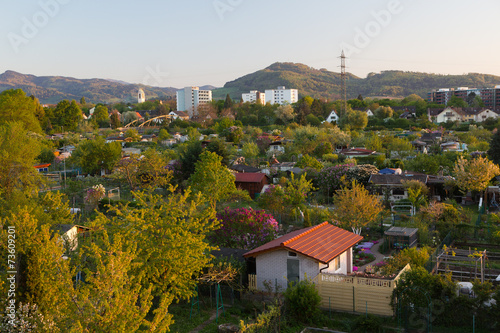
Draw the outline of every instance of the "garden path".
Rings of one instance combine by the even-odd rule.
[[[382,261],[387,255],[383,254],[379,252],[379,248],[383,242],[384,241],[383,237],[382,239],[379,239],[378,242],[371,247],[371,251],[375,257],[375,260],[365,265],[358,267],[358,271],[364,271],[365,267],[369,265],[373,265]]]

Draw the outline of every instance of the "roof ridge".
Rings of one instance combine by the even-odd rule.
[[[310,228],[310,229],[304,232],[281,243],[280,246],[285,246],[289,243],[312,232],[318,229],[324,225],[329,223],[330,222],[326,221],[322,223]]]

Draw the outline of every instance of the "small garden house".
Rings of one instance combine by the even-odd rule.
[[[417,234],[418,228],[395,227],[391,227],[386,231],[384,233],[385,236],[390,245],[391,248],[398,248],[400,249],[417,246]]]
[[[326,221],[318,225],[302,229],[289,233],[250,251],[243,255],[247,258],[255,257],[256,273],[254,280],[254,287],[259,290],[266,291],[266,285],[272,286],[273,290],[283,290],[287,288],[289,282],[301,280],[305,277],[312,279],[322,272],[326,273],[347,274],[352,272],[352,261],[353,257],[352,249],[363,237],[332,225]]]

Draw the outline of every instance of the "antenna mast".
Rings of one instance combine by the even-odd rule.
[[[345,114],[347,110],[347,97],[346,99],[347,91],[347,79],[345,61],[346,58],[344,54],[344,53],[343,49],[340,57],[341,61],[341,97],[343,101],[343,106],[342,115],[346,115]]]

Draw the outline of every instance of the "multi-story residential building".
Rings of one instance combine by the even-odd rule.
[[[464,100],[467,101],[469,95],[473,94],[476,96],[480,96],[486,108],[490,108],[494,109],[500,106],[500,85],[497,85],[493,88],[480,88],[482,89],[465,87],[451,88],[444,88],[433,91],[428,93],[428,101],[446,105],[453,95]]]
[[[186,87],[176,91],[177,105],[177,111],[184,111],[188,113],[189,117],[193,117],[193,116],[198,114],[198,105],[209,103],[212,99],[212,92],[209,90],[199,90],[199,87],[194,86],[192,87]]]
[[[277,89],[265,90],[265,101],[271,104],[275,104],[294,103],[298,101],[298,89],[285,89],[285,86],[278,86]]]
[[[265,97],[265,93],[257,91],[258,90],[252,90],[248,93],[243,93],[242,96],[242,101],[245,102],[256,103],[254,102],[260,101],[260,103],[264,105],[266,102]]]

